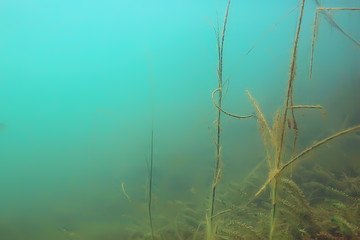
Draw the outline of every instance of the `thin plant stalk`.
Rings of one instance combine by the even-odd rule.
[[[316,38],[316,34],[318,30],[318,10],[316,10],[314,20],[313,32],[312,39],[311,54],[310,61],[309,78],[310,80],[312,77],[312,73],[313,61],[315,45]]]
[[[152,111],[151,130],[151,137],[150,156],[149,176],[149,184],[148,189],[149,187],[148,196],[148,209],[149,221],[151,232],[151,234],[152,240],[154,240],[154,233],[152,215],[152,191],[153,171],[153,161],[154,137],[154,79],[151,61],[149,52],[148,54],[148,58],[149,66],[151,74],[152,88]]]
[[[313,26],[312,45],[311,52],[310,65],[309,76],[311,80],[312,74],[313,62],[315,45],[317,30],[319,26],[319,20],[318,22],[319,14],[320,12],[325,14],[326,18],[330,24],[336,28],[349,39],[358,47],[360,47],[360,42],[358,41],[348,33],[337,23],[329,12],[332,11],[359,11],[360,9],[360,8],[330,8],[318,7],[315,12],[314,27]],[[319,6],[320,6],[320,2],[316,1]]]
[[[211,23],[215,32],[217,40],[218,60],[217,74],[218,76],[218,88],[212,92],[212,99],[214,104],[217,109],[216,132],[215,144],[216,146],[216,155],[215,174],[212,189],[210,213],[210,221],[212,221],[214,217],[215,201],[216,191],[216,187],[220,179],[221,175],[220,163],[221,159],[221,146],[220,142],[221,136],[221,113],[224,113],[232,117],[239,118],[239,119],[252,117],[255,114],[251,114],[243,116],[233,114],[223,110],[222,105],[222,100],[223,78],[223,51],[225,35],[227,21],[230,4],[230,0],[228,2],[225,14],[221,36],[218,29],[216,30],[215,26]],[[214,95],[218,91],[218,101],[216,102]]]
[[[220,166],[221,156],[221,113],[240,119],[245,118],[249,118],[255,115],[251,114],[243,116],[233,114],[226,111],[222,108],[223,79],[223,51],[225,36],[226,27],[229,10],[231,0],[228,0],[228,2],[223,23],[221,35],[220,36],[219,23],[217,28],[207,19],[213,27],[217,39],[218,61],[217,73],[218,77],[218,88],[213,91],[211,96],[214,104],[217,109],[216,132],[216,136],[214,140],[216,148],[216,154],[215,173],[212,188],[211,198],[210,215],[206,217],[207,227],[207,239],[213,239],[214,230],[212,224],[214,218],[221,214],[215,214],[215,207],[216,189],[217,185],[220,180],[221,176],[221,170]],[[218,100],[216,101],[214,96],[217,91],[218,93]]]
[[[341,27],[340,26],[334,19],[332,15],[331,16],[330,11],[335,10],[335,11],[337,10],[356,11],[360,10],[360,8],[351,8],[353,7],[347,8],[326,8],[322,7],[319,1],[320,0],[315,0],[316,3],[319,7],[315,10],[318,11],[322,11],[325,15],[330,24],[336,28],[353,42],[356,46],[360,47],[360,42],[355,39]]]
[[[302,3],[298,23],[297,30],[294,42],[293,53],[290,66],[290,73],[288,82],[288,86],[286,99],[283,113],[279,144],[277,148],[275,159],[275,169],[279,169],[281,162],[281,156],[282,154],[284,141],[286,124],[287,120],[287,115],[289,107],[293,105],[293,91],[294,81],[296,73],[296,67],[297,53],[298,43],[301,27],[303,15],[305,0],[302,0]],[[274,232],[275,226],[276,214],[277,202],[277,198],[279,179],[279,175],[277,175],[274,180],[272,192],[272,209],[271,218],[269,239],[272,240]],[[295,130],[295,133],[293,149],[294,150],[297,137],[297,128],[295,119],[294,114],[294,109],[291,109],[291,113],[293,121],[293,125]]]
[[[219,107],[217,111],[216,130],[217,134],[216,139],[216,155],[215,174],[212,189],[211,201],[210,214],[210,221],[214,220],[213,219],[215,205],[216,187],[218,182],[220,178],[221,171],[220,170],[220,161],[221,155],[220,157],[221,151],[220,145],[221,135],[221,117],[222,97],[222,77],[223,73],[222,69],[223,65],[223,50],[225,35],[227,19],[231,0],[228,0],[228,2],[225,14],[222,31],[221,36],[220,36],[218,31],[217,33],[218,56],[218,66],[217,70],[218,80],[218,86],[219,90],[218,99],[218,103],[217,101]]]

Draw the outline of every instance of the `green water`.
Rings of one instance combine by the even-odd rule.
[[[209,214],[216,158],[215,151],[217,112],[210,95],[218,86],[217,70],[218,54],[213,25],[221,30],[228,1],[187,1],[143,0],[75,1],[13,0],[0,3],[0,240],[76,240],[151,239],[148,211],[149,167],[151,147],[152,119],[154,123],[152,214],[155,239],[171,240],[206,239],[206,218]],[[300,12],[300,6],[290,13],[300,2],[296,1],[233,1],[230,5],[224,44],[223,61],[224,80],[222,106],[225,110],[238,115],[254,114],[256,109],[244,90],[250,90],[271,128],[278,109],[283,113],[294,43]],[[328,142],[306,155],[281,175],[284,180],[280,188],[275,239],[358,239],[360,216],[360,134],[358,130]],[[294,111],[299,131],[295,151],[291,152],[294,131],[286,127],[283,156],[283,163],[313,144],[340,131],[360,124],[360,47],[330,21],[326,15],[319,13],[311,81],[309,74],[316,1],[308,0],[305,5],[297,52],[294,88],[294,105],[321,105],[327,113],[316,109],[301,109]],[[269,174],[263,137],[256,117],[237,119],[221,114],[221,177],[216,187],[215,212],[225,211],[212,224],[216,239],[269,239],[271,203],[271,186],[253,200],[254,195],[265,182]],[[328,15],[355,41],[360,42],[360,10],[331,10]],[[360,8],[360,2],[327,0],[320,3],[326,8]]]

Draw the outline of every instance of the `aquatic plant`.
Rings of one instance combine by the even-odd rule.
[[[347,133],[360,129],[360,125],[344,130],[322,140],[307,148],[295,156],[290,158],[287,163],[283,163],[285,135],[285,131],[288,125],[294,132],[291,155],[294,155],[298,134],[298,129],[295,117],[294,110],[302,108],[323,108],[320,106],[316,106],[294,105],[293,97],[294,87],[294,83],[296,72],[296,68],[297,52],[299,37],[303,15],[305,0],[303,0],[300,12],[296,34],[294,42],[293,51],[291,60],[286,99],[285,100],[284,109],[281,116],[278,111],[276,115],[273,128],[271,129],[257,104],[254,99],[248,91],[247,92],[257,111],[258,121],[263,138],[267,154],[269,170],[269,176],[265,183],[255,195],[256,198],[267,186],[271,184],[272,192],[271,196],[272,202],[271,221],[270,226],[269,239],[273,239],[276,223],[277,206],[279,202],[278,195],[278,190],[281,179],[281,175],[285,169],[292,165],[296,161],[316,148],[327,142]]]
[[[317,5],[320,7],[316,8],[315,14],[312,38],[311,56],[310,61],[310,71],[309,69],[310,78],[311,80],[312,74],[313,63],[314,55],[315,43],[317,36],[319,25],[319,13],[323,13],[325,16],[327,21],[334,27],[338,30],[352,42],[356,46],[360,48],[360,42],[358,41],[353,37],[338,24],[330,13],[332,11],[359,11],[360,9],[360,8],[329,8],[321,7],[320,1],[316,0]]]
[[[296,155],[296,145],[299,131],[295,117],[295,111],[298,109],[319,109],[324,111],[323,107],[319,105],[295,105],[293,98],[298,45],[302,22],[305,3],[305,0],[302,0],[299,18],[295,37],[290,65],[290,69],[287,90],[283,112],[278,111],[275,116],[272,128],[269,125],[255,100],[252,96],[249,91],[246,91],[250,99],[255,106],[257,118],[263,138],[267,156],[268,170],[269,168],[268,178],[263,185],[255,195],[254,198],[258,197],[270,184],[271,188],[271,211],[270,220],[269,239],[274,239],[275,233],[276,222],[278,211],[278,205],[280,204],[286,208],[292,209],[295,212],[296,207],[286,200],[284,196],[279,199],[279,189],[284,187],[284,184],[293,191],[286,190],[288,196],[292,196],[291,192],[298,194],[293,200],[302,200],[296,204],[301,205],[310,210],[308,203],[304,200],[305,198],[301,191],[293,181],[283,179],[281,175],[287,167],[292,167],[293,164],[305,155],[327,142],[347,133],[360,129],[360,125],[341,131],[314,144]],[[250,116],[238,116],[222,109],[221,102],[221,84],[212,94],[212,99],[214,104],[218,110],[218,138],[220,133],[220,112],[224,113],[232,117],[242,118]],[[285,156],[284,148],[287,128],[294,130],[290,157]],[[215,188],[220,178],[221,172],[217,164],[216,171],[213,188],[213,196],[212,203],[214,202]],[[219,46],[219,63],[222,64],[222,51],[223,43],[217,33]],[[218,67],[219,83],[222,82],[222,68]],[[227,235],[236,239],[237,235],[232,231],[228,231]],[[219,91],[219,98],[217,102],[215,101],[214,94]],[[218,140],[216,144],[219,150],[221,148]],[[304,215],[299,213],[304,219],[310,219]],[[220,161],[220,157],[217,153],[217,163]],[[213,211],[213,203],[212,206],[211,216],[214,216]],[[227,12],[225,16],[224,24],[226,24]],[[242,223],[236,226],[247,226]],[[288,162],[284,162],[284,158],[288,158]],[[304,230],[301,235],[308,233]],[[223,25],[223,34],[225,29]]]
[[[221,114],[222,112],[236,118],[248,118],[254,115],[240,116],[236,115],[228,112],[222,109],[222,102],[223,80],[223,55],[226,27],[231,0],[228,0],[221,32],[210,22],[212,24],[216,37],[217,41],[218,59],[217,73],[218,81],[218,88],[212,92],[212,99],[217,109],[216,130],[216,140],[215,138],[216,153],[215,172],[212,186],[211,195],[210,214],[206,218],[208,228],[207,233],[208,239],[213,239],[214,230],[212,224],[215,214],[215,209],[216,187],[220,180],[221,176],[221,170],[220,166],[221,158]],[[216,103],[213,95],[218,91],[218,99]]]
[[[285,170],[291,168],[293,164],[313,150],[338,137],[360,129],[360,125],[341,131],[314,144],[296,154],[296,144],[299,131],[295,117],[295,112],[299,109],[312,109],[324,111],[323,107],[319,105],[295,105],[293,98],[296,70],[297,50],[305,1],[304,0],[296,7],[289,12],[286,16],[300,6],[300,14],[291,59],[287,90],[283,111],[276,111],[272,127],[263,114],[259,105],[249,91],[245,91],[256,109],[256,117],[266,150],[266,158],[249,174],[252,178],[248,182],[251,187],[260,185],[259,180],[253,173],[266,162],[268,169],[268,178],[256,194],[252,194],[250,188],[239,190],[239,185],[233,184],[227,194],[218,196],[216,190],[222,174],[221,161],[221,114],[240,119],[252,117],[254,115],[240,116],[224,110],[222,103],[224,81],[223,80],[223,55],[226,27],[230,6],[230,0],[228,0],[221,32],[212,24],[217,40],[218,62],[217,70],[218,88],[213,91],[211,97],[217,110],[215,146],[216,150],[215,172],[211,188],[211,201],[209,210],[206,215],[205,221],[200,221],[199,211],[183,205],[184,209],[176,218],[175,226],[166,226],[156,231],[157,238],[186,240],[205,239],[209,240],[224,239],[332,239],[332,235],[328,233],[326,228],[336,227],[339,233],[346,235],[355,234],[358,230],[351,222],[352,218],[335,212],[328,214],[325,224],[319,221],[319,215],[324,215],[326,208],[319,210],[313,209],[305,194],[303,190],[316,187],[319,191],[311,193],[314,198],[322,195],[324,203],[331,206],[336,212],[348,208],[349,204],[342,203],[348,200],[353,205],[351,209],[357,209],[356,199],[338,188],[324,185],[327,181],[335,181],[334,177],[320,168],[315,168],[312,174],[324,178],[301,185],[297,185],[293,179],[284,177]],[[154,136],[154,115],[152,117],[151,141],[147,207],[151,234],[151,239],[155,239],[152,216],[152,179]],[[288,129],[294,131],[291,146],[291,153],[289,157],[283,147],[288,143],[286,138]],[[353,186],[347,186],[345,181],[335,183],[341,186],[357,189],[356,181]],[[137,237],[135,232],[133,239],[149,239],[150,235]],[[271,194],[271,199],[261,196],[264,191]],[[215,203],[220,203],[221,207],[215,207]]]
[[[154,143],[154,79],[151,61],[149,53],[148,54],[148,61],[151,75],[152,89],[152,111],[151,126],[150,155],[149,173],[148,190],[148,207],[149,223],[151,232],[151,236],[152,240],[154,240],[154,233],[152,215],[152,193],[153,173],[153,163]]]

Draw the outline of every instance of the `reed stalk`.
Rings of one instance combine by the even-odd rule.
[[[214,217],[218,215],[214,213],[215,209],[216,188],[219,181],[221,177],[221,170],[220,166],[221,158],[221,112],[232,117],[243,119],[241,118],[248,118],[253,116],[253,114],[245,115],[246,116],[236,115],[225,111],[222,107],[223,71],[223,53],[226,27],[228,16],[231,0],[228,0],[223,23],[222,30],[221,34],[213,24],[212,25],[214,29],[217,40],[218,62],[217,70],[218,82],[218,88],[213,91],[211,96],[214,104],[217,109],[216,131],[215,144],[216,148],[216,152],[215,173],[212,187],[211,198],[210,215],[208,219],[211,223],[213,221]],[[218,92],[218,98],[216,102],[214,94]]]
[[[149,222],[151,233],[151,239],[154,240],[154,231],[153,227],[152,210],[152,193],[153,173],[153,159],[154,145],[154,107],[155,109],[154,102],[154,78],[152,66],[151,61],[150,55],[148,52],[148,60],[151,77],[152,95],[152,103],[151,101],[152,107],[151,130],[151,136],[150,157],[149,173],[148,198],[148,210]]]
[[[276,152],[275,161],[275,170],[278,170],[280,168],[284,142],[286,125],[287,125],[288,110],[291,109],[291,115],[295,132],[293,144],[293,151],[295,150],[295,146],[297,139],[298,132],[297,125],[294,114],[294,109],[288,107],[293,105],[293,93],[294,83],[296,72],[296,66],[298,43],[300,33],[304,10],[305,0],[302,0],[302,2],[298,24],[293,48],[293,52],[290,67],[290,74],[289,76],[287,93],[282,119],[282,123],[280,126],[280,137],[278,147]],[[272,192],[272,208],[270,228],[269,239],[272,240],[274,232],[275,226],[276,215],[277,201],[278,189],[279,179],[279,175],[275,176]]]
[[[222,88],[223,66],[223,51],[225,35],[227,19],[231,0],[228,0],[228,2],[225,14],[222,30],[221,37],[219,31],[216,32],[217,38],[218,62],[217,72],[218,78],[218,87],[219,91],[217,105],[218,105],[216,125],[216,143],[215,141],[216,147],[216,154],[215,173],[212,188],[211,200],[210,213],[210,222],[212,222],[214,214],[215,205],[216,187],[221,175],[220,167],[221,155],[220,157],[221,151],[220,143],[221,139],[221,117],[222,97]]]

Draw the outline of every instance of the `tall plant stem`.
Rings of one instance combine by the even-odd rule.
[[[149,52],[148,53],[148,61],[151,75],[152,95],[152,110],[151,129],[151,137],[150,156],[149,176],[149,184],[148,189],[149,187],[148,196],[148,209],[149,221],[151,232],[151,234],[152,240],[154,240],[154,234],[152,216],[152,190],[153,170],[153,159],[154,139],[154,79],[152,67],[151,60]]]
[[[303,15],[305,0],[302,0],[302,3],[298,23],[297,30],[294,42],[292,59],[291,59],[289,80],[288,81],[288,86],[286,99],[283,114],[281,128],[279,144],[277,148],[275,162],[275,167],[277,171],[280,167],[284,141],[287,118],[288,109],[292,109],[291,110],[295,131],[294,146],[296,142],[297,130],[296,123],[294,115],[294,109],[288,107],[293,105],[293,91],[294,81],[296,73],[296,64],[298,43],[301,26]],[[269,239],[272,240],[275,226],[276,215],[277,199],[277,193],[280,176],[277,176],[274,180],[273,190],[272,195],[272,209],[270,230]]]
[[[217,32],[218,62],[217,74],[218,76],[218,86],[219,90],[218,99],[218,104],[219,108],[217,110],[216,130],[217,134],[216,139],[216,155],[215,174],[212,189],[211,207],[210,214],[210,221],[213,220],[215,204],[216,188],[218,182],[220,178],[221,171],[220,170],[220,166],[221,150],[220,146],[221,134],[221,117],[222,97],[222,84],[223,72],[222,68],[223,64],[222,59],[223,61],[223,48],[225,36],[226,26],[229,9],[230,4],[230,0],[228,2],[225,14],[222,31],[220,38],[219,32]]]
[[[305,1],[306,0],[303,0],[302,3],[300,15],[297,30],[296,36],[294,42],[293,53],[290,66],[290,73],[288,83],[287,94],[284,108],[282,120],[281,131],[280,140],[277,152],[276,165],[277,169],[280,165],[281,161],[281,154],[283,146],[284,139],[286,126],[287,116],[288,109],[291,109],[293,115],[293,109],[291,108],[293,96],[293,86],[296,73],[296,64],[297,52],[298,42],[301,26],[302,20]]]

